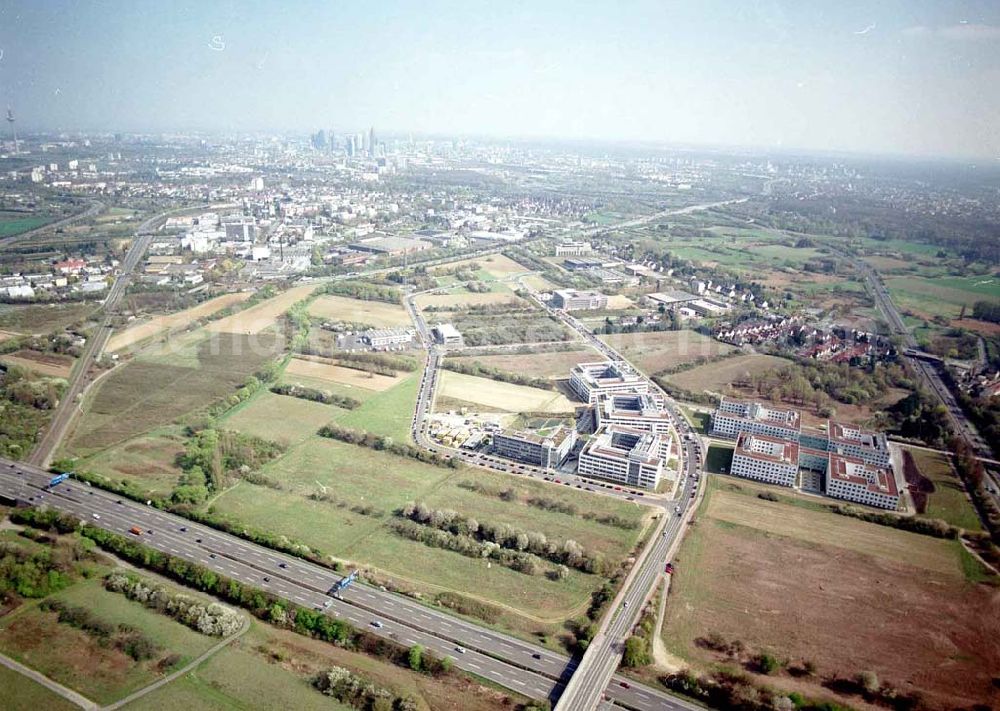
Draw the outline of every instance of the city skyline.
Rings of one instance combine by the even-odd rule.
[[[61,1],[41,5],[8,1],[0,5],[0,104],[14,108],[20,130],[110,131],[313,132],[323,127],[380,127],[380,133],[576,140],[876,154],[978,158],[1000,158],[1000,9],[985,3],[892,3],[880,7],[802,8],[790,3],[766,2],[734,10],[716,2],[697,8],[680,3],[630,3],[622,7],[581,7],[552,2],[541,7],[436,4],[422,9],[406,3],[384,3],[365,12],[300,1],[281,11],[264,3],[214,5],[117,3],[78,7]]]

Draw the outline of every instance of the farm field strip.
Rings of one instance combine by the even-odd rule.
[[[273,325],[278,317],[289,309],[293,304],[306,298],[316,291],[317,285],[312,284],[303,286],[294,287],[243,311],[210,323],[206,327],[207,331],[215,332],[245,334],[257,334]]]
[[[204,318],[232,305],[243,301],[250,297],[250,292],[237,292],[216,297],[194,307],[171,314],[154,317],[147,321],[133,325],[114,334],[108,344],[107,351],[112,352],[120,350],[151,337],[164,332],[186,326],[200,319]]]
[[[467,401],[510,412],[574,412],[576,405],[567,399],[562,393],[497,381],[482,377],[472,376],[445,370],[441,371],[439,395]]]

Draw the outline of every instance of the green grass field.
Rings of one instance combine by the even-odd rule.
[[[344,411],[334,406],[269,392],[262,392],[248,402],[234,409],[222,422],[222,427],[239,431],[288,445],[297,444],[314,435],[320,427],[331,422]]]
[[[174,488],[182,471],[176,463],[176,457],[185,450],[182,428],[174,426],[162,428],[99,451],[81,459],[78,465],[79,469],[102,474],[112,478],[132,481],[140,485],[151,496],[165,496]]]
[[[396,442],[411,442],[410,425],[415,407],[420,378],[420,372],[415,372],[404,380],[390,389],[367,396],[360,407],[353,410],[341,410],[339,414],[332,419],[344,426],[367,431],[380,435],[392,437]],[[354,388],[349,391],[352,397],[357,397],[353,393],[359,392],[360,388]]]
[[[942,519],[953,525],[972,531],[982,530],[979,518],[960,481],[954,471],[948,459],[944,454],[915,448],[908,448],[921,474],[933,482],[935,491],[928,495],[925,517]]]
[[[52,221],[51,217],[29,217],[17,219],[0,219],[0,238],[11,236],[32,230],[42,226]]]
[[[958,318],[963,304],[969,314],[974,303],[981,300],[1000,302],[1000,279],[988,277],[941,277],[929,278],[908,276],[891,278],[884,280],[894,301],[900,308],[931,316],[943,316],[949,318]]]
[[[694,362],[699,358],[710,357],[733,351],[733,347],[693,331],[691,330],[623,334],[600,335],[601,340],[617,350],[644,372],[649,375],[671,368]]]
[[[151,661],[137,663],[117,649],[102,647],[87,633],[56,621],[54,613],[41,612],[35,603],[26,604],[4,619],[0,628],[0,650],[24,664],[99,703],[108,703],[150,683],[162,675],[155,667],[156,661],[169,653],[180,654],[179,664],[183,664],[210,648],[217,639],[200,634],[169,618],[115,593],[104,590],[101,579],[93,579],[75,584],[52,597],[74,605],[85,607],[101,619],[112,624],[127,624],[142,631],[161,647],[161,653]]]
[[[529,577],[506,568],[400,538],[385,528],[393,511],[409,501],[422,501],[434,508],[450,508],[483,521],[498,520],[561,539],[571,538],[614,559],[621,559],[640,536],[640,530],[625,530],[567,514],[535,508],[520,502],[510,502],[461,488],[458,483],[471,479],[497,488],[514,487],[527,495],[542,496],[573,502],[581,512],[612,513],[639,522],[646,510],[629,503],[600,500],[581,492],[486,472],[435,467],[385,453],[316,437],[299,444],[263,470],[283,487],[282,491],[241,483],[213,500],[215,509],[244,523],[297,539],[326,554],[374,566],[386,573],[430,591],[450,590],[507,606],[522,614],[554,622],[576,613],[599,582],[596,577],[572,571],[567,581],[555,582],[540,575]],[[374,506],[377,515],[364,515],[350,511],[350,506]],[[308,494],[324,491],[336,502],[310,500]]]
[[[61,303],[42,305],[0,305],[0,329],[29,334],[41,334],[60,330],[73,323],[83,321],[91,315],[97,307],[95,303]]]
[[[99,383],[96,390],[85,402],[83,419],[78,423],[65,447],[67,453],[78,456],[90,454],[158,428],[170,425],[196,410],[230,394],[267,360],[275,355],[276,339],[266,335],[245,336],[222,333],[199,339],[191,338],[181,340],[183,347],[171,356],[162,353],[149,357],[141,356],[121,366]]]
[[[72,703],[29,678],[4,666],[0,666],[0,690],[2,690],[3,708],[8,711],[68,711],[79,708]]]
[[[710,391],[715,392],[725,392],[733,381],[744,378],[747,373],[754,374],[774,371],[790,366],[792,361],[774,356],[759,354],[735,355],[720,362],[702,365],[667,376],[668,381],[679,387],[692,392]]]

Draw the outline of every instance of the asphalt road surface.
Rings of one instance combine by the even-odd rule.
[[[76,515],[85,522],[129,537],[131,526],[139,526],[144,533],[136,539],[151,547],[201,565],[227,577],[254,586],[301,605],[327,611],[373,633],[406,645],[419,644],[441,656],[452,656],[456,666],[532,698],[556,699],[575,668],[575,662],[566,656],[428,607],[407,597],[358,583],[344,590],[339,600],[327,593],[342,576],[320,566],[263,547],[163,511],[137,503],[71,479],[49,491],[44,490],[52,474],[31,465],[0,459],[0,493],[34,505],[44,505]],[[692,709],[691,703],[617,676],[606,695],[617,704],[639,711]]]

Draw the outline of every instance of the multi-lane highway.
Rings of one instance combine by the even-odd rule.
[[[0,459],[0,493],[33,505],[43,505],[74,514],[87,523],[130,537],[129,528],[136,525],[144,532],[136,538],[144,544],[211,569],[220,574],[264,590],[298,604],[325,610],[369,631],[405,645],[419,644],[439,655],[453,657],[456,666],[532,698],[556,698],[576,666],[569,657],[430,608],[407,597],[357,583],[343,591],[342,600],[331,597],[328,592],[342,577],[326,568],[272,550],[169,513],[122,498],[71,479],[49,491],[44,490],[52,474],[31,465]],[[618,685],[625,679],[618,679],[607,694],[615,703],[639,711],[691,708],[685,701],[629,681],[629,689]]]

